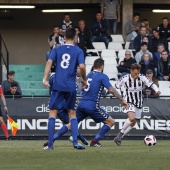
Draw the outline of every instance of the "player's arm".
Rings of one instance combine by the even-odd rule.
[[[122,101],[122,103],[126,109],[128,108],[128,104],[126,102],[118,92],[117,90],[112,87],[110,87],[109,86],[108,91],[121,101]]]
[[[6,104],[6,100],[3,94],[2,88],[0,86],[0,95],[2,102],[3,103],[5,112],[9,113],[8,112],[7,105]]]
[[[86,69],[84,64],[79,64],[80,72],[81,75],[83,80],[82,81],[82,90],[84,90],[86,86]]]
[[[47,78],[49,74],[52,64],[53,61],[50,59],[49,59],[46,64],[44,72],[43,83],[46,88],[49,87],[49,83],[47,82]]]
[[[158,87],[149,79],[145,76],[143,76],[144,82],[145,85],[152,88],[155,92],[155,93],[159,95],[160,93],[161,95],[161,93]]]

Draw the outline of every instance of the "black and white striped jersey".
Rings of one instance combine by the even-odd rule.
[[[129,74],[124,76],[120,79],[119,79],[115,85],[116,88],[121,88],[123,85],[125,90],[124,101],[125,99],[127,103],[131,103],[137,107],[138,108],[142,108],[143,102],[142,92],[144,85],[145,85],[154,89],[156,92],[159,91],[158,87],[155,85],[154,85],[152,81],[145,76],[141,74],[139,76],[137,79],[132,78],[131,75],[132,74]]]

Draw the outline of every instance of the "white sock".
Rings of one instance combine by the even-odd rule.
[[[122,138],[134,127],[130,126],[124,131],[124,133],[122,137]]]
[[[132,123],[129,119],[128,117],[122,128],[121,133],[124,133],[125,131],[130,125]]]

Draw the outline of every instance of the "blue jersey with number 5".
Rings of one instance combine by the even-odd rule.
[[[91,72],[87,75],[86,79],[87,77],[87,85],[82,94],[81,100],[86,100],[90,101],[99,102],[102,91],[104,88],[105,86],[107,89],[112,86],[109,81],[109,80],[108,76],[98,71],[95,70]]]
[[[84,64],[84,55],[82,50],[77,47],[73,45],[67,44],[60,46],[53,49],[51,54],[49,58],[50,59],[54,62],[56,63],[55,80],[54,79],[53,89],[56,90],[63,91],[67,92],[76,91],[76,78],[77,66],[80,64]]]

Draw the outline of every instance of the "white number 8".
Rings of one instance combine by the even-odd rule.
[[[70,62],[69,64],[70,56],[69,54],[63,54],[62,56],[62,60],[60,64],[62,68],[66,69],[67,67],[68,69]]]

